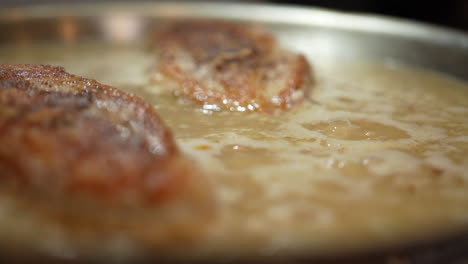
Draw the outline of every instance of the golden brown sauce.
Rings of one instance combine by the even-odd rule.
[[[140,95],[154,106],[175,134],[178,143],[186,153],[198,160],[217,188],[218,212],[209,230],[198,238],[192,250],[200,254],[291,254],[307,250],[309,254],[382,247],[468,228],[468,85],[444,76],[395,65],[359,62],[337,63],[324,60],[314,61],[318,84],[311,95],[315,102],[307,102],[289,112],[271,115],[251,113],[214,112],[197,108],[189,103],[179,102],[170,95],[160,93],[159,88],[148,84],[151,57],[140,47],[119,48],[93,44],[82,44],[79,48],[38,46],[32,49],[3,48],[0,53],[3,62],[49,63],[64,66],[69,72],[98,80]],[[11,220],[7,209],[5,213],[0,213],[0,221],[4,227]],[[58,242],[72,239],[56,230]],[[24,218],[23,221],[31,228],[39,228]]]
[[[317,131],[331,138],[343,140],[394,140],[406,138],[410,137],[405,131],[397,128],[396,127],[362,119],[354,120],[345,119],[343,120],[336,120],[307,124],[303,124],[303,127],[312,131]]]

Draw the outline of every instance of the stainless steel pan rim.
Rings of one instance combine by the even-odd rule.
[[[0,12],[0,21],[13,21],[25,18],[41,18],[67,15],[72,16],[97,16],[109,13],[120,12],[145,16],[155,16],[164,18],[179,17],[206,17],[277,23],[285,23],[298,25],[313,26],[383,34],[390,34],[399,36],[419,39],[468,49],[468,35],[463,32],[424,23],[403,19],[377,15],[339,12],[327,9],[282,5],[272,5],[245,3],[223,3],[203,2],[189,3],[153,2],[137,1],[131,4],[122,2],[111,3],[107,2],[91,4],[87,3],[31,5],[16,7],[4,7]]]
[[[16,31],[23,35],[33,34],[35,38],[41,38],[43,34],[52,34],[36,24],[33,31],[27,22],[32,20],[39,21],[68,18],[86,20],[86,30],[93,29],[96,37],[107,29],[94,29],[113,23],[112,19],[118,16],[133,20],[133,22],[144,24],[153,19],[192,18],[196,17],[229,19],[242,21],[284,26],[290,28],[306,28],[310,29],[307,34],[316,36],[307,45],[315,45],[318,41],[323,46],[335,43],[334,52],[362,58],[367,56],[379,59],[384,57],[407,64],[437,71],[461,79],[468,80],[468,72],[464,69],[468,68],[468,34],[459,31],[407,20],[374,15],[345,13],[323,9],[292,6],[237,3],[214,3],[206,2],[182,3],[137,1],[137,3],[113,2],[60,4],[12,6],[0,8],[0,39],[0,43],[9,43],[9,39]],[[141,40],[141,36],[135,35],[137,40]]]

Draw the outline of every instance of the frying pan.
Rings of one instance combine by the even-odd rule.
[[[338,60],[392,61],[438,72],[463,80],[468,80],[468,35],[457,31],[405,20],[371,15],[342,13],[323,9],[260,4],[232,3],[194,3],[107,2],[96,4],[72,4],[5,6],[0,10],[0,48],[13,45],[32,46],[38,42],[51,41],[62,42],[77,45],[82,41],[91,39],[114,45],[145,42],[153,29],[165,21],[184,18],[203,18],[226,19],[259,24],[278,34],[280,41],[290,48],[300,51],[317,60]],[[468,229],[467,232],[454,233],[435,239],[398,247],[362,252],[349,252],[345,254],[323,255],[312,252],[308,255],[285,259],[281,258],[259,259],[251,258],[206,260],[202,262],[245,263],[468,263]],[[25,252],[25,257],[12,259],[6,253],[0,259],[1,263],[21,262],[38,263],[82,263],[81,259],[65,260],[42,256],[32,259]],[[87,258],[86,263],[94,261]],[[138,260],[151,262],[155,260]]]

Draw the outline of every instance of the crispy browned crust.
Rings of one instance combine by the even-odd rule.
[[[280,48],[272,35],[255,27],[222,21],[194,20],[175,23],[160,30],[155,34],[156,58],[156,82],[173,90],[176,95],[207,105],[212,105],[233,111],[270,111],[277,108],[286,109],[303,100],[312,85],[311,70],[309,64],[304,56]]]
[[[170,132],[152,108],[140,98],[112,87],[84,78],[67,73],[63,68],[44,65],[10,65],[0,64],[0,184],[10,183],[27,188],[46,196],[64,196],[76,194],[102,201],[130,204],[158,205],[163,201],[187,190],[186,184],[197,172],[180,154]]]

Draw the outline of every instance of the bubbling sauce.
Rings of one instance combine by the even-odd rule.
[[[468,84],[444,76],[393,64],[365,62],[341,62],[310,59],[315,68],[317,84],[310,95],[313,99],[287,112],[272,114],[221,112],[200,109],[189,103],[180,101],[149,82],[151,58],[141,47],[109,47],[102,44],[83,43],[80,47],[42,46],[31,48],[2,48],[0,53],[3,63],[46,63],[64,66],[69,72],[97,80],[139,95],[152,105],[173,131],[181,148],[200,163],[205,172],[210,175],[216,189],[218,204],[218,210],[209,230],[199,236],[191,249],[183,249],[198,255],[280,255],[299,254],[305,251],[310,254],[338,253],[356,250],[373,249],[429,238],[468,228]],[[18,226],[3,203],[0,212],[0,226]],[[33,220],[23,219],[25,229],[39,228]],[[73,241],[73,237],[57,235],[59,241]],[[55,228],[42,224],[41,229]]]

